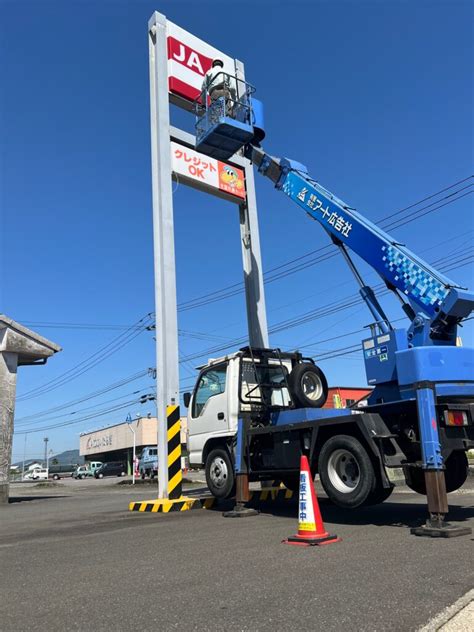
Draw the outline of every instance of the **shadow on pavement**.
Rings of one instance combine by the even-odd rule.
[[[422,500],[408,503],[387,501],[375,506],[362,507],[352,510],[343,509],[333,505],[328,499],[319,499],[320,507],[324,521],[332,524],[351,525],[365,525],[403,527],[411,527],[423,525],[428,517],[426,501]],[[250,502],[250,506],[257,508],[263,514],[296,519],[297,515],[297,504],[294,500],[282,503],[261,503],[257,505]],[[461,523],[474,517],[474,506],[467,506],[457,505],[456,501],[450,504],[447,522]],[[232,508],[234,504],[233,499],[216,503],[209,511],[223,512]]]
[[[9,504],[27,502],[31,501],[44,500],[56,499],[67,498],[67,495],[40,495],[36,496],[25,496],[9,497]]]

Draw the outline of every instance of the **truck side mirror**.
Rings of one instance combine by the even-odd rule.
[[[183,395],[183,402],[185,407],[188,408],[191,400],[191,393],[189,392],[185,392]]]

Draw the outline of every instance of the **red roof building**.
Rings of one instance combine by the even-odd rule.
[[[337,386],[328,388],[328,397],[326,402],[322,408],[346,408],[350,407],[357,402],[360,402],[360,405],[364,405],[367,396],[371,393],[371,389],[367,387],[347,387]]]

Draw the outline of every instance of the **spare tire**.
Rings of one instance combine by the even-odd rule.
[[[291,398],[297,408],[311,407],[318,408],[322,407],[327,400],[328,390],[328,385],[324,374],[318,367],[311,363],[300,363],[293,368],[288,378],[288,383]]]

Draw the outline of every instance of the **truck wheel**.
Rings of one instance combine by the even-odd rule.
[[[323,406],[327,399],[328,389],[327,381],[322,371],[316,366],[310,363],[300,363],[293,368],[288,378],[288,384],[290,391],[291,398],[297,407],[311,407],[318,408]]]
[[[357,439],[349,435],[338,435],[330,438],[322,447],[319,459],[319,472],[321,483],[330,500],[341,508],[357,508],[366,502],[371,494],[376,488],[376,478],[373,465],[365,448]]]
[[[445,480],[447,493],[455,491],[463,485],[467,478],[469,470],[468,460],[465,452],[461,451],[453,451],[445,462]],[[404,471],[407,486],[418,494],[426,495],[426,486],[423,468],[412,466],[405,466]]]
[[[59,480],[59,476],[58,474],[54,474],[52,478],[54,479],[52,480]]]
[[[225,448],[216,448],[209,453],[206,460],[205,469],[206,479],[208,487],[213,496],[220,499],[224,499],[232,496],[235,492],[235,478],[233,466],[229,454]]]
[[[395,488],[392,484],[390,488],[384,488],[380,482],[378,482],[374,490],[370,493],[365,502],[364,505],[368,506],[380,504],[389,498]]]

